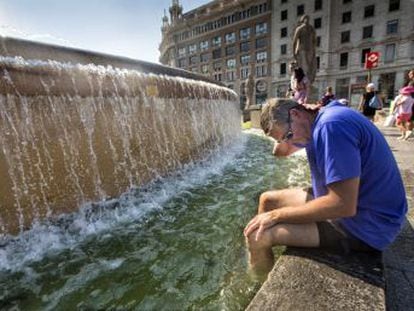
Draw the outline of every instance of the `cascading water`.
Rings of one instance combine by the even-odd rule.
[[[119,194],[131,187],[140,186],[159,176],[163,176],[219,147],[228,145],[230,141],[239,135],[239,115],[232,91],[213,84],[186,79],[92,65],[74,65],[50,61],[30,61],[17,57],[2,57],[0,61],[2,70],[0,104],[0,142],[2,149],[0,156],[0,178],[1,182],[0,223],[2,232],[21,232],[35,220],[71,211],[77,206],[89,201],[100,201]]]

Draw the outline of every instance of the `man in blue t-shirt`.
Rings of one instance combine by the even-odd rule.
[[[277,142],[273,150],[274,156],[287,156],[302,148],[306,148],[312,179],[312,189],[288,189],[264,192],[260,197],[258,213],[247,225],[244,231],[250,255],[250,264],[254,271],[266,274],[273,266],[273,254],[271,248],[276,245],[283,245],[303,247],[322,247],[346,252],[355,251],[381,251],[394,240],[401,228],[407,209],[407,203],[403,183],[394,157],[384,137],[374,124],[357,112],[334,101],[316,111],[287,99],[270,99],[262,111],[261,125],[266,135],[273,137]]]

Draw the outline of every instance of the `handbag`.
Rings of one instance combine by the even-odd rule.
[[[374,109],[380,110],[381,108],[382,110],[382,103],[380,99],[379,99],[377,95],[374,95],[370,100],[368,104],[368,106]]]
[[[396,120],[396,118],[395,114],[390,114],[392,115],[388,115],[385,119],[383,125],[386,127],[393,127]]]

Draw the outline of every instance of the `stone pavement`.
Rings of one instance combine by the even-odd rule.
[[[386,284],[386,298],[387,310],[392,311],[399,311],[414,310],[414,198],[414,136],[407,141],[400,141],[396,139],[400,134],[397,128],[387,128],[379,126],[388,142],[393,152],[399,166],[404,181],[409,205],[409,209],[406,222],[402,231],[395,241],[383,254],[384,273]]]
[[[263,285],[247,309],[248,311],[279,310],[353,310],[365,310],[414,311],[414,181],[414,137],[407,141],[400,141],[396,139],[399,135],[398,128],[388,128],[378,125],[388,142],[394,154],[400,169],[406,189],[409,206],[409,210],[403,230],[394,243],[383,253],[382,260],[380,256],[339,256],[326,253],[316,250],[308,250],[289,248],[279,259]]]

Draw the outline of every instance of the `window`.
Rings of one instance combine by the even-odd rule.
[[[317,11],[322,9],[322,0],[315,0],[314,6],[314,10]]]
[[[196,64],[198,61],[198,56],[195,55],[195,56],[190,57],[190,64]]]
[[[200,57],[200,61],[203,62],[208,62],[209,60],[209,53],[203,53],[205,54],[201,54]]]
[[[281,63],[280,66],[280,74],[281,76],[286,75],[286,63]]]
[[[212,51],[212,58],[215,59],[221,58],[221,48],[219,48]]]
[[[280,54],[282,55],[286,55],[287,53],[287,44],[282,44],[280,47]]]
[[[250,43],[251,42],[248,41],[240,43],[240,52],[248,52],[249,50]]]
[[[193,45],[189,45],[188,50],[189,48],[189,54],[193,54],[197,52],[197,44],[191,44]]]
[[[235,68],[236,66],[236,59],[232,58],[233,59],[228,59],[226,63],[227,63],[227,68],[232,69],[230,68]]]
[[[317,36],[316,39],[316,46],[319,47],[321,46],[321,36]]]
[[[336,98],[349,98],[349,93],[350,79],[348,78],[344,78],[340,79],[337,79],[336,82],[336,87],[335,92]]]
[[[362,39],[370,38],[373,37],[373,27],[374,26],[371,25],[363,27],[363,30]]]
[[[201,73],[206,74],[208,73],[208,65],[202,65],[201,68]]]
[[[287,2],[287,0],[281,0],[281,2],[282,4]]]
[[[213,67],[214,71],[221,71],[222,63],[223,62],[218,61],[220,62],[215,62],[213,63]]]
[[[267,45],[267,41],[266,37],[264,37],[256,39],[256,49],[265,48]]]
[[[261,23],[256,25],[256,35],[264,34],[267,33],[267,23]]]
[[[282,29],[281,27],[281,38],[287,37],[287,27],[283,27]]]
[[[178,50],[178,56],[181,57],[185,56],[186,52],[186,48],[184,47],[180,48]]]
[[[209,47],[209,43],[207,40],[205,41],[200,42],[200,50],[203,51],[208,49]]]
[[[394,34],[398,33],[398,20],[392,20],[387,22],[386,30],[386,34],[388,35],[390,34]]]
[[[375,13],[375,5],[369,5],[364,8],[364,18],[373,17]]]
[[[235,71],[227,71],[226,73],[226,77],[227,81],[234,81],[236,77]]]
[[[245,40],[250,38],[251,30],[250,26],[249,28],[245,28],[240,30],[240,40]]]
[[[267,75],[267,66],[265,65],[261,65],[263,66],[257,66],[256,69],[256,76],[258,77],[262,77]]]
[[[347,52],[345,53],[341,53],[340,56],[340,67],[341,69],[345,69],[348,65],[348,54]]]
[[[248,77],[249,73],[249,69],[247,68],[241,68],[240,72],[240,76],[242,79],[246,79]]]
[[[350,11],[346,12],[345,11],[342,15],[342,23],[350,23],[352,18],[352,12]]]
[[[225,50],[226,50],[226,56],[230,56],[235,54],[236,52],[236,46],[234,45],[230,45],[232,46],[227,46]]]
[[[365,48],[367,49],[363,49],[361,53],[361,64],[363,65],[365,64],[366,54],[371,52],[371,49],[369,48]]]
[[[232,33],[228,33],[225,35],[225,39],[226,43],[234,43],[236,41],[236,37],[235,32],[230,32]]]
[[[347,31],[341,32],[341,43],[345,43],[350,42],[350,32],[349,30]]]
[[[318,55],[316,58],[316,68],[318,72],[320,69],[320,58]]]
[[[288,18],[288,10],[285,10],[281,11],[281,20],[284,21],[282,20],[287,20]]]
[[[349,3],[353,1],[351,0],[343,0],[343,4]]]
[[[298,5],[297,8],[297,16],[300,16],[304,14],[305,10],[305,8],[303,4],[302,5]]]
[[[390,13],[392,11],[399,10],[400,6],[400,1],[398,0],[389,0],[389,9]]]
[[[221,46],[221,36],[217,36],[213,38],[212,41],[212,45],[215,46]]]
[[[395,58],[395,53],[396,45],[394,44],[387,44],[385,47],[385,53],[384,62],[388,63],[389,62],[393,62]]]
[[[256,55],[256,61],[259,62],[265,62],[267,59],[267,52],[265,51],[261,52],[257,52]]]
[[[322,19],[321,17],[319,18],[314,19],[314,28],[317,29],[322,27]]]
[[[250,61],[250,55],[246,54],[248,55],[243,55],[240,57],[240,61],[242,65],[247,65]]]
[[[214,74],[214,79],[217,81],[222,81],[222,74],[220,73],[216,73],[218,74]]]
[[[185,57],[184,59],[179,59],[178,62],[178,67],[180,68],[184,68],[188,65],[187,64]]]

